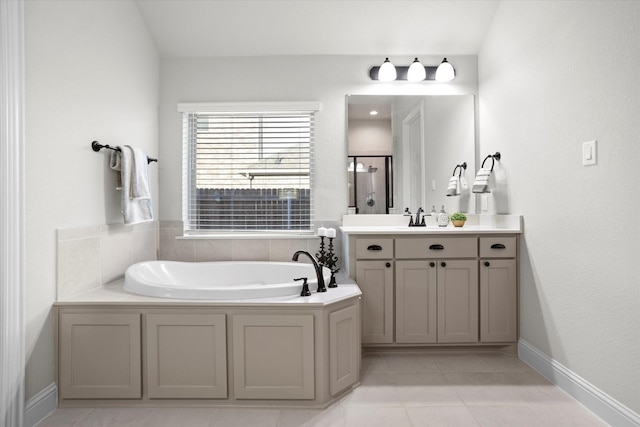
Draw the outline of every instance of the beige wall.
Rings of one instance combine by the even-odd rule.
[[[353,156],[393,155],[393,140],[391,119],[373,120],[357,120],[353,119],[348,121],[348,155]]]
[[[522,247],[521,294],[521,334],[522,338],[632,410],[640,412],[640,287],[637,261],[640,250],[640,229],[635,217],[640,208],[638,162],[640,158],[640,79],[640,1],[542,1],[502,1],[479,55],[479,77],[480,145],[482,154],[500,150],[503,156],[499,170],[501,185],[490,201],[495,211],[524,214],[525,232]],[[597,139],[597,165],[585,167],[580,163],[582,142]]]
[[[155,158],[157,154],[157,118],[159,62],[155,48],[133,1],[49,1],[25,1],[26,85],[26,220],[25,316],[27,361],[26,378],[26,399],[30,398],[55,380],[53,325],[50,313],[56,294],[56,229],[123,222],[120,213],[120,193],[113,189],[113,177],[107,169],[106,153],[95,153],[89,148],[92,140],[113,145],[135,144]],[[151,182],[156,211],[158,207],[157,167],[151,166]]]

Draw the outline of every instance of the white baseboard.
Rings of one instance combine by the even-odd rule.
[[[30,399],[25,405],[24,427],[33,427],[57,408],[57,388],[55,383],[52,383]]]
[[[583,405],[610,425],[618,427],[640,427],[640,415],[611,397],[538,349],[526,341],[520,339],[518,345],[518,354],[521,359],[553,383],[562,389]]]

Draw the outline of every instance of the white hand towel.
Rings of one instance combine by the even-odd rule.
[[[131,197],[135,199],[143,199],[150,198],[151,194],[149,186],[148,169],[148,159],[145,153],[141,150],[137,148],[129,146],[124,146],[130,148],[133,153],[132,172],[131,176],[132,180],[131,191]]]
[[[152,203],[150,195],[147,164],[147,156],[140,150],[134,149],[129,146],[122,146],[121,151],[122,194],[121,207],[125,224],[132,224],[153,221]],[[143,161],[138,157],[142,156]]]
[[[460,186],[459,177],[457,176],[452,176],[449,181],[448,186],[446,193],[446,196],[455,196],[460,194]]]
[[[490,169],[481,168],[478,172],[472,188],[472,193],[490,193],[489,186],[489,181],[491,173]]]
[[[116,190],[122,190],[122,184],[121,161],[121,152],[119,151],[112,150],[110,154],[110,167],[115,173],[115,180]]]

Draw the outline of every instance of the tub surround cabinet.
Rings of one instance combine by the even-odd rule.
[[[91,406],[153,404],[161,399],[177,405],[223,405],[248,406],[254,405],[324,407],[359,382],[360,363],[360,291],[352,284],[352,295],[324,304],[294,304],[269,307],[264,304],[251,305],[226,303],[222,308],[186,302],[180,304],[158,301],[151,303],[123,303],[74,302],[58,303],[59,406]],[[342,288],[343,295],[350,294]]]
[[[364,227],[356,232],[345,233],[345,258],[349,260],[348,270],[362,290],[362,342],[364,346],[448,346],[509,345],[518,341],[517,288],[518,232],[492,232],[488,230],[476,233],[438,230],[432,235],[428,231],[376,234],[376,226],[366,231]]]

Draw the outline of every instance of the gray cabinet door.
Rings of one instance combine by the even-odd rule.
[[[141,398],[141,329],[140,314],[120,313],[70,313],[62,311],[59,317],[59,376],[61,399],[122,399]]]
[[[487,343],[500,342],[517,342],[517,290],[516,259],[488,259],[480,261],[480,340]]]
[[[234,391],[236,399],[315,399],[314,332],[314,317],[310,314],[282,314],[263,314],[248,315],[233,315],[233,374]]]
[[[478,343],[478,269],[476,260],[446,260],[437,262],[438,274],[438,343]]]
[[[424,261],[396,261],[396,293],[395,297],[396,329],[396,343],[437,343],[437,269],[434,261]]]
[[[358,381],[359,377],[360,346],[358,317],[359,313],[356,304],[329,313],[329,350],[330,394],[335,395],[354,384]]]
[[[155,313],[146,315],[147,359],[147,381],[149,398],[227,398],[226,326],[224,314]]]
[[[356,268],[356,281],[362,292],[362,344],[383,343],[393,343],[393,265],[391,260],[373,261],[362,261],[358,260]]]

